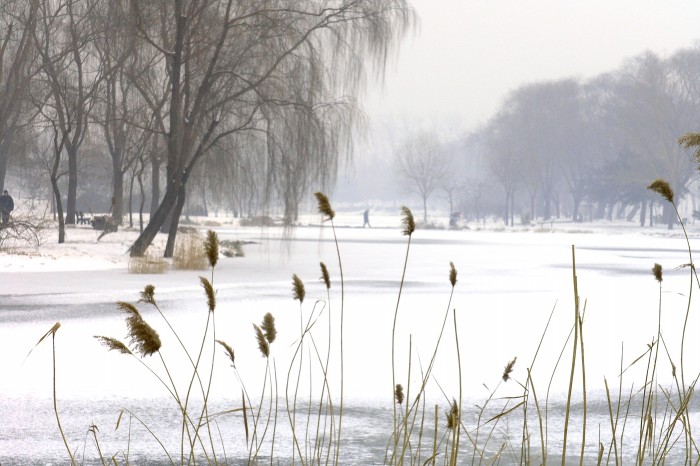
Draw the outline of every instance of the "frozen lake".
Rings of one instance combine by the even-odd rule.
[[[559,450],[562,404],[568,384],[571,353],[569,345],[558,370],[553,370],[573,322],[572,245],[575,245],[579,293],[586,308],[584,330],[587,385],[590,399],[597,403],[588,422],[591,462],[596,458],[599,431],[609,431],[604,395],[604,377],[617,392],[623,342],[625,367],[644,352],[658,331],[659,288],[650,271],[655,262],[663,265],[662,328],[671,358],[678,363],[680,339],[691,283],[688,269],[675,268],[689,262],[685,239],[638,232],[518,232],[417,230],[413,236],[398,314],[396,341],[396,382],[407,386],[409,342],[412,348],[411,384],[416,384],[433,351],[450,296],[449,263],[454,262],[459,278],[450,306],[456,314],[461,360],[465,423],[474,418],[474,404],[483,402],[498,384],[505,364],[517,356],[512,380],[499,386],[498,397],[521,395],[529,367],[541,400],[551,380],[550,448]],[[27,357],[35,342],[57,321],[62,322],[56,338],[59,411],[70,445],[94,459],[94,444],[85,434],[92,423],[99,427],[103,449],[111,455],[125,450],[127,430],[114,431],[119,410],[125,407],[140,415],[168,441],[178,410],[152,375],[131,358],[105,350],[92,336],[103,335],[125,339],[124,317],[113,304],[119,300],[136,303],[145,284],[155,285],[157,302],[189,349],[196,352],[205,327],[208,308],[198,277],[209,272],[169,272],[163,275],[132,275],[120,267],[112,270],[2,273],[0,320],[0,464],[65,464],[66,454],[55,423],[52,401],[51,343],[44,342]],[[220,239],[254,241],[245,247],[246,258],[221,258],[213,277],[217,293],[216,338],[226,341],[235,350],[237,367],[250,393],[258,393],[266,365],[258,350],[251,323],[259,323],[268,311],[276,318],[279,335],[271,350],[281,380],[285,376],[299,331],[299,313],[322,312],[313,337],[325,346],[328,309],[326,292],[320,281],[319,260],[326,263],[331,274],[330,316],[338,320],[341,303],[338,262],[330,228],[299,227],[291,238],[283,239],[278,229],[217,228]],[[337,230],[345,280],[345,389],[348,412],[342,464],[381,464],[391,428],[392,405],[391,334],[407,241],[397,228],[341,228]],[[454,328],[451,314],[427,391],[431,404],[438,403],[442,414],[459,394]],[[240,385],[218,347],[211,395],[214,411],[240,407]],[[176,382],[185,385],[187,364],[175,339],[156,310],[139,304],[145,319],[160,333],[164,357],[174,370]],[[693,379],[700,371],[700,314],[692,302],[685,353],[686,378]],[[167,460],[152,439],[144,433],[133,436],[130,447],[137,464],[161,464]],[[239,415],[221,421],[231,465],[244,461],[236,449],[246,450]],[[646,364],[636,364],[623,378],[625,389],[643,384]],[[306,299],[301,308],[292,298],[291,277],[295,272],[306,284]],[[671,370],[667,358],[659,363],[661,383],[670,382]],[[553,315],[534,366],[533,359],[552,309]],[[281,459],[286,455],[283,430],[277,435]],[[337,377],[339,361],[332,359],[330,378]],[[153,356],[144,360],[159,371],[161,362]],[[580,403],[580,379],[574,402]],[[572,434],[574,446],[581,434]]]

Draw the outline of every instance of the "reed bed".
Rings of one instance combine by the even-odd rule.
[[[128,272],[131,274],[163,274],[167,272],[170,266],[169,262],[162,257],[162,253],[152,250],[148,250],[142,257],[130,257],[128,264]]]
[[[172,261],[174,269],[181,270],[207,270],[207,259],[205,255],[204,244],[198,232],[194,231],[178,235],[178,238],[174,249]]]
[[[585,347],[596,342],[586,332],[586,304],[579,295],[575,246],[571,248],[572,304],[568,310],[552,309],[533,356],[517,355],[493,371],[493,377],[484,384],[488,392],[476,406],[464,406],[463,377],[476,377],[468,369],[474,354],[462,354],[458,329],[469,323],[455,311],[452,300],[455,288],[459,285],[457,267],[452,262],[446,267],[444,312],[438,317],[442,323],[427,354],[415,347],[409,332],[408,339],[398,338],[397,322],[402,322],[401,299],[415,225],[411,211],[404,207],[402,211],[402,232],[406,237],[404,266],[394,309],[391,339],[392,385],[386,388],[387,417],[384,454],[371,462],[394,465],[589,464],[699,464],[700,452],[696,439],[695,387],[700,375],[688,373],[685,366],[685,347],[691,331],[687,324],[694,292],[700,291],[700,286],[688,241],[688,292],[680,342],[665,341],[661,315],[663,311],[663,267],[650,263],[649,280],[657,283],[659,291],[657,331],[647,347],[621,350],[617,380],[604,380],[604,402],[591,405],[586,370]],[[345,300],[340,246],[333,223],[335,214],[326,195],[316,193],[320,213],[333,230],[340,276],[335,281],[324,262],[320,263],[319,279],[325,288],[325,296],[309,298],[303,280],[295,274],[291,278],[291,298],[298,303],[298,329],[283,329],[299,333],[292,347],[276,347],[278,329],[272,312],[252,324],[249,337],[256,340],[259,355],[239,354],[217,334],[215,270],[220,252],[216,233],[209,231],[200,251],[211,273],[200,279],[205,305],[201,342],[194,348],[186,347],[155,299],[155,288],[146,285],[137,304],[121,302],[116,305],[124,314],[129,341],[124,342],[108,336],[95,336],[105,348],[130,358],[153,374],[153,379],[170,396],[181,436],[176,450],[170,449],[135,411],[121,410],[117,426],[125,419],[143,425],[161,449],[153,455],[169,464],[283,464],[320,465],[361,464],[342,452],[351,439],[344,437],[343,313]],[[171,363],[161,351],[160,333],[144,319],[141,307],[151,308],[160,318],[159,328],[172,334],[191,371],[185,384],[177,384],[170,371]],[[233,372],[240,402],[226,411],[211,412],[210,392],[214,376],[222,370]],[[252,394],[235,364],[240,357],[257,358],[264,367],[260,392]],[[234,451],[220,432],[218,418],[233,417],[245,433],[245,451]],[[128,444],[118,454],[102,451],[98,426],[89,427],[90,436],[102,464],[130,464]],[[554,367],[542,367],[537,362],[544,340],[557,342],[561,352]],[[570,312],[569,334],[553,336],[547,331],[554,312]],[[54,374],[54,405],[58,430],[72,464],[80,463],[61,426]],[[565,399],[556,399],[549,394],[556,373],[565,373],[569,381]],[[454,353],[456,362],[447,373],[434,373],[440,350]],[[649,186],[675,208],[673,192],[665,181],[657,180]],[[51,336],[55,370],[57,334],[61,324],[57,322],[37,344]],[[629,368],[642,366],[643,380],[627,380]],[[277,352],[292,352],[287,367],[277,367]],[[441,381],[457,381],[455,394],[443,391]],[[672,373],[672,383],[664,386],[659,376],[662,370]],[[563,413],[564,425],[552,425],[552,413]],[[591,421],[599,428],[596,438],[587,435]],[[339,301],[331,289],[341,288]],[[317,331],[322,325],[325,331],[321,339]],[[340,362],[337,368],[330,365],[331,360]]]

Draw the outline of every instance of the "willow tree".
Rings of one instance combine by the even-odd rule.
[[[141,40],[164,59],[160,61],[167,83],[166,160],[166,184],[163,198],[143,232],[131,247],[131,256],[142,255],[166,221],[171,218],[165,256],[172,255],[179,216],[184,205],[188,180],[194,168],[222,139],[256,132],[264,138],[266,150],[260,154],[269,168],[269,187],[282,183],[282,191],[290,190],[292,204],[299,201],[291,186],[301,186],[318,166],[322,180],[331,180],[336,162],[346,146],[354,122],[353,113],[341,109],[352,108],[369,71],[380,76],[388,57],[414,19],[406,0],[235,0],[183,0],[140,2],[133,0],[134,23]]]
[[[29,80],[32,70],[31,66],[35,57],[32,39],[37,20],[38,0],[7,0],[0,3],[0,187],[4,186],[8,163],[13,151],[10,149],[19,129],[22,125],[21,118],[22,113],[26,108],[27,95]]]

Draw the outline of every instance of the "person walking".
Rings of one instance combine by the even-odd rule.
[[[14,203],[13,199],[9,194],[7,190],[4,190],[2,195],[0,197],[0,210],[1,220],[3,225],[8,225],[10,217],[10,213],[14,210]]]
[[[371,228],[371,226],[369,222],[369,211],[370,210],[366,209],[363,214],[364,221],[363,225],[363,229],[366,225],[367,226]]]

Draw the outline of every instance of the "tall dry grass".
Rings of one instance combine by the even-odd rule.
[[[468,370],[474,355],[460,349],[460,324],[452,300],[458,277],[456,266],[450,262],[445,281],[446,301],[440,328],[425,359],[409,335],[406,348],[398,345],[397,322],[401,317],[401,299],[412,237],[416,232],[410,209],[402,208],[403,233],[407,238],[404,267],[397,295],[391,338],[392,387],[384,398],[394,417],[387,425],[385,455],[375,461],[393,465],[580,464],[665,464],[672,453],[685,464],[697,464],[700,457],[692,423],[695,387],[700,375],[687,373],[684,355],[690,329],[687,325],[694,291],[700,287],[687,234],[689,287],[684,318],[673,324],[682,326],[681,342],[665,341],[661,316],[663,305],[663,267],[654,263],[648,280],[657,282],[659,291],[657,330],[648,347],[621,351],[617,387],[604,378],[608,428],[592,440],[588,434],[588,382],[586,374],[586,345],[596,342],[586,332],[586,304],[579,295],[575,247],[571,249],[572,293],[571,320],[568,335],[552,335],[548,328],[557,306],[552,309],[530,362],[516,355],[501,368],[496,368],[485,399],[474,408],[463,407],[462,379],[476,376]],[[334,213],[326,196],[316,193],[320,212],[333,230],[340,276],[340,303],[334,302],[333,281],[327,265],[320,263],[320,279],[325,289],[325,297],[309,300],[304,282],[295,273],[291,282],[291,298],[298,302],[299,330],[278,329],[271,312],[252,326],[251,338],[256,340],[260,355],[236,355],[234,348],[216,334],[216,312],[215,269],[220,252],[218,238],[210,231],[200,251],[211,271],[209,278],[201,278],[205,304],[201,342],[194,349],[186,347],[156,301],[153,287],[146,286],[137,305],[122,302],[117,305],[125,313],[129,342],[98,335],[101,345],[133,359],[150,371],[172,400],[180,421],[180,451],[169,451],[136,412],[124,410],[121,414],[144,424],[172,464],[227,464],[225,439],[217,437],[215,420],[219,415],[235,416],[244,428],[247,451],[235,453],[248,464],[281,464],[287,462],[303,465],[339,465],[354,461],[342,455],[344,404],[343,340],[344,284],[340,247],[333,223]],[[209,413],[211,385],[216,372],[216,353],[204,348],[218,348],[223,352],[227,368],[239,383],[240,405],[222,413]],[[184,353],[190,373],[184,386],[175,383],[170,371],[174,364],[162,355],[159,333],[146,321],[136,305],[153,307]],[[260,358],[265,367],[259,395],[252,398],[236,365],[237,357]],[[551,386],[556,374],[565,371],[569,381],[564,407],[551,401]],[[551,368],[537,362],[545,339],[560,343],[559,358]],[[454,353],[456,364],[446,373],[434,373],[440,349]],[[278,332],[299,332],[294,345],[285,348],[274,345]],[[675,206],[671,188],[659,180],[649,187]],[[54,385],[54,407],[59,430],[73,465],[77,462],[62,429]],[[280,351],[292,354],[288,367],[278,368],[276,354]],[[333,354],[340,363],[339,379],[328,377]],[[642,380],[627,380],[630,368],[644,365]],[[561,427],[552,425],[551,412],[563,408],[564,423]],[[457,393],[444,393],[440,380],[456,380]],[[99,445],[98,428],[90,431],[102,462],[109,462]],[[280,446],[278,432],[284,426],[291,434],[291,442]],[[673,384],[661,385],[660,371],[672,370]],[[407,367],[399,367],[397,353],[406,353]],[[55,346],[56,325],[39,342],[51,335]],[[315,331],[322,325],[327,330],[322,340]],[[309,393],[302,393],[302,381],[308,381]],[[573,439],[572,422],[581,437]],[[436,396],[444,401],[432,405]]]
[[[207,260],[204,243],[200,235],[197,231],[190,231],[186,233],[178,235],[172,258],[173,267],[178,270],[207,270]]]

